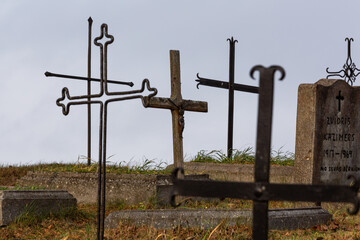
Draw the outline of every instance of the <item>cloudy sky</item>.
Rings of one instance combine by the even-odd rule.
[[[196,74],[210,78],[228,80],[229,43],[225,40],[232,36],[236,39],[235,82],[249,85],[258,86],[259,81],[250,79],[249,72],[254,65],[281,65],[287,73],[285,81],[275,81],[275,95],[272,144],[274,149],[295,150],[297,91],[299,84],[312,83],[326,76],[326,66],[335,71],[340,70],[347,57],[346,37],[353,37],[352,56],[355,63],[360,62],[360,38],[358,10],[360,6],[359,1],[290,1],[286,0],[268,1],[237,1],[233,0],[219,1],[206,0],[194,1],[145,0],[113,1],[64,0],[60,1],[39,1],[2,0],[0,10],[0,70],[1,74],[0,87],[0,164],[31,164],[41,162],[76,162],[81,155],[87,155],[87,114],[85,105],[72,107],[69,116],[64,116],[55,102],[61,95],[61,89],[66,86],[72,95],[86,94],[86,82],[44,77],[44,71],[87,76],[87,48],[88,16],[93,17],[93,37],[99,36],[101,23],[109,24],[109,33],[115,37],[114,43],[108,47],[108,78],[134,82],[134,89],[138,89],[142,80],[148,78],[152,86],[157,88],[159,97],[170,97],[170,78],[169,49],[180,50],[182,93],[184,99],[208,101],[209,113],[185,112],[184,151],[186,161],[201,150],[225,150],[227,138],[227,108],[228,94],[226,90],[202,86],[196,89]],[[110,104],[108,120],[108,154],[112,163],[132,164],[147,159],[168,163],[172,162],[172,148],[171,115],[169,110],[143,108],[139,99]],[[257,98],[255,94],[235,92],[234,147],[240,149],[255,145],[257,113]],[[98,141],[98,105],[93,110],[92,136],[94,161],[96,161]],[[93,45],[92,76],[99,77],[99,49]],[[111,89],[130,90],[126,85]],[[93,83],[94,93],[98,84]]]

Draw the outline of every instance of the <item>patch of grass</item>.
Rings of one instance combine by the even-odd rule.
[[[34,204],[30,204],[25,207],[25,208],[23,212],[15,219],[14,223],[18,225],[35,225],[49,218],[56,219],[64,219],[70,221],[76,221],[82,219],[84,220],[89,219],[95,217],[95,215],[91,213],[87,212],[83,210],[71,207],[67,208],[64,208],[59,211],[53,212],[45,212],[47,213],[41,212],[41,210]]]
[[[28,166],[6,166],[0,167],[0,185],[11,186],[15,184],[16,180],[26,175],[28,171],[34,171],[37,167],[37,165],[32,165]]]
[[[145,159],[141,165],[136,165],[131,167],[127,166],[122,166],[121,163],[117,165],[111,163],[107,164],[106,169],[107,173],[125,173],[148,174],[161,174],[170,173],[170,170],[165,170],[162,166],[163,163],[156,164],[154,160]],[[51,164],[41,164],[37,165],[36,171],[46,171],[69,172],[98,172],[98,163],[93,163],[89,165],[82,163],[70,164],[56,163]]]
[[[0,166],[0,190],[6,190],[11,189],[7,186],[14,186],[17,180],[26,175],[28,171],[40,171],[63,172],[71,172],[90,173],[94,173],[98,172],[98,163],[93,163],[90,165],[85,164],[78,161],[77,163],[63,163],[37,164],[25,166]],[[122,166],[121,164],[117,164],[117,165],[109,163],[106,168],[107,173],[128,174],[170,174],[172,170],[163,168],[163,163],[157,163],[153,160],[145,159],[142,164],[133,166]],[[14,189],[21,190],[27,190],[42,189],[37,187],[33,187],[24,189],[23,187],[17,188]]]
[[[191,162],[200,162],[221,163],[225,163],[248,164],[255,164],[255,154],[252,147],[248,147],[242,150],[238,150],[234,149],[233,153],[231,158],[228,158],[226,154],[221,151],[217,150],[208,151],[202,150],[197,154]],[[281,147],[278,151],[272,150],[270,164],[288,166],[294,166],[294,153],[288,152],[289,151],[284,152]]]
[[[41,215],[35,213],[34,208],[30,207],[15,221],[9,225],[0,229],[0,239],[93,239],[96,235],[96,206],[90,205],[79,205],[77,209],[72,208],[63,210],[54,214],[52,213]]]

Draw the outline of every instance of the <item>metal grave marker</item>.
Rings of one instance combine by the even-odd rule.
[[[93,21],[91,17],[89,17],[88,22],[88,47],[87,68],[87,77],[76,76],[72,75],[67,75],[48,72],[45,72],[45,76],[48,77],[56,77],[72,79],[79,80],[83,80],[87,81],[87,93],[90,97],[91,93],[91,82],[100,82],[100,79],[95,78],[91,78],[91,53],[92,31],[92,25]],[[89,166],[91,163],[91,104],[89,103],[87,107],[88,114],[87,115],[88,132],[87,135],[87,161]],[[123,85],[127,85],[132,87],[134,84],[131,82],[116,81],[112,80],[107,80],[107,83],[118,84]],[[91,100],[89,96],[88,101],[90,101]]]
[[[344,40],[348,42],[348,56],[346,61],[344,65],[343,64],[343,69],[337,72],[332,72],[328,71],[329,68],[326,69],[326,72],[330,74],[327,77],[327,78],[332,77],[339,77],[344,78],[344,80],[352,86],[356,79],[356,78],[360,73],[360,69],[357,69],[355,63],[353,63],[351,56],[351,41],[354,41],[353,38],[347,38]],[[357,70],[357,74],[356,72]]]
[[[235,44],[238,40],[234,40],[232,36],[231,39],[226,39],[230,42],[229,73],[229,82],[226,82],[212,79],[202,78],[197,74],[198,79],[196,81],[200,83],[196,86],[203,85],[220,88],[224,88],[229,90],[229,95],[228,118],[228,130],[227,151],[227,155],[230,159],[232,155],[233,145],[233,124],[234,94],[234,90],[245,92],[254,93],[258,93],[258,87],[246,85],[238,84],[234,83],[234,79],[235,49]]]
[[[62,97],[56,100],[57,105],[61,107],[64,115],[69,115],[70,107],[74,105],[79,105],[98,104],[100,107],[99,142],[99,149],[98,196],[97,229],[97,239],[103,239],[104,237],[105,200],[106,172],[106,153],[107,131],[107,124],[108,104],[115,102],[139,98],[143,100],[145,96],[141,94],[145,89],[145,86],[152,93],[147,96],[149,99],[157,94],[157,90],[150,87],[150,83],[148,79],[144,79],[142,82],[141,88],[138,90],[118,92],[108,92],[107,69],[107,51],[108,45],[114,41],[114,37],[108,33],[108,28],[107,24],[101,24],[101,34],[93,40],[96,46],[100,47],[100,90],[98,93],[94,94],[78,96],[71,96],[69,91],[66,87],[62,89]],[[101,100],[102,96],[108,96],[108,100]],[[67,99],[68,103],[66,105],[62,102]],[[99,41],[105,40],[104,44]]]
[[[183,141],[182,135],[184,128],[185,124],[184,119],[184,115],[185,111],[207,112],[207,102],[195,101],[182,99],[181,90],[180,58],[180,53],[176,50],[170,50],[170,59],[171,81],[171,94],[170,98],[153,97],[149,98],[145,97],[143,102],[145,107],[167,109],[171,110],[172,119],[173,137],[173,145],[174,167],[183,167]]]
[[[359,199],[357,195],[360,183],[354,176],[348,176],[355,181],[350,186],[316,184],[318,185],[293,184],[277,184],[269,183],[270,155],[272,116],[274,75],[276,71],[280,71],[281,75],[280,80],[284,78],[285,72],[281,66],[272,66],[268,68],[261,66],[256,66],[251,69],[250,74],[253,77],[255,71],[260,71],[259,101],[255,166],[255,182],[248,183],[242,182],[210,181],[197,181],[180,179],[176,177],[178,171],[183,171],[183,169],[175,169],[173,172],[173,184],[172,205],[176,206],[175,199],[176,195],[185,196],[216,197],[244,199],[253,201],[253,214],[252,235],[253,239],[260,240],[267,239],[268,229],[268,201],[294,201],[317,202],[348,202],[353,204],[353,209],[348,213],[355,214],[359,211]]]

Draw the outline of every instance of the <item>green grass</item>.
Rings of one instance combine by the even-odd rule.
[[[130,173],[141,174],[162,174],[170,172],[164,169],[161,165],[164,163],[156,164],[154,160],[145,159],[141,165],[136,165],[131,167],[127,166],[122,166],[121,163],[116,165],[110,162],[106,165],[106,169],[107,173],[130,174]],[[56,163],[52,164],[40,164],[35,166],[34,171],[46,171],[69,172],[87,172],[85,173],[94,172],[98,172],[98,163],[93,163],[89,165],[83,163],[79,163],[73,164]]]
[[[98,163],[93,163],[89,165],[82,163],[79,160],[75,163],[54,163],[46,164],[42,163],[38,164],[23,166],[4,166],[0,167],[0,190],[7,190],[9,186],[15,185],[16,180],[26,175],[28,171],[40,171],[63,172],[75,172],[94,173],[98,171]],[[234,150],[232,158],[228,159],[226,155],[220,151],[215,150],[211,151],[200,151],[190,162],[202,162],[225,163],[250,164],[254,164],[255,155],[252,147],[249,147],[242,150]],[[170,168],[166,169],[163,162],[157,164],[155,160],[144,159],[141,164],[133,166],[124,165],[124,163],[114,164],[107,160],[107,173],[130,174],[170,174],[171,170]],[[281,147],[278,151],[272,151],[271,164],[290,166],[294,166],[294,154],[290,152],[284,152]]]
[[[219,150],[207,151],[203,150],[198,153],[190,162],[200,162],[221,163],[225,163],[248,164],[254,164],[255,160],[255,154],[252,147],[248,147],[242,150],[238,150],[234,149],[233,153],[231,158],[228,158],[226,154]],[[270,163],[276,165],[290,166],[294,166],[294,153],[288,152],[289,151],[284,152],[281,147],[278,151],[272,150],[271,155]]]
[[[4,166],[0,167],[0,190],[5,190],[10,189],[6,186],[11,186],[15,185],[17,179],[19,179],[27,174],[28,171],[40,171],[63,172],[75,172],[94,173],[98,172],[98,163],[93,163],[90,165],[78,162],[76,163],[54,163],[46,164],[42,163],[38,164],[23,166]],[[120,164],[117,165],[109,163],[106,168],[107,173],[130,174],[170,174],[171,170],[166,169],[163,167],[163,163],[156,163],[152,160],[145,159],[141,165],[129,166],[123,166]]]

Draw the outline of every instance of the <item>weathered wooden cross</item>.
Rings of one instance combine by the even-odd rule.
[[[285,77],[285,71],[280,66],[273,66],[266,68],[260,66],[256,66],[251,69],[250,74],[252,78],[256,70],[260,72],[259,102],[258,113],[256,152],[255,161],[255,182],[248,183],[242,182],[208,181],[204,181],[186,180],[177,178],[177,172],[180,171],[183,173],[183,169],[174,169],[173,174],[173,192],[171,200],[173,206],[176,206],[175,199],[176,195],[186,196],[215,197],[245,199],[253,201],[253,216],[252,233],[253,239],[260,240],[267,239],[268,229],[268,201],[294,201],[317,202],[348,202],[354,204],[354,209],[348,212],[355,215],[359,209],[359,199],[357,195],[360,183],[354,176],[348,176],[354,180],[352,186],[328,185],[282,184],[277,184],[269,183],[270,157],[272,116],[274,75],[277,70],[282,74],[280,81]]]
[[[108,103],[139,98],[143,100],[144,96],[141,94],[145,89],[145,85],[151,93],[146,97],[149,99],[157,94],[157,90],[150,87],[149,79],[144,79],[142,83],[141,89],[137,90],[120,92],[111,92],[108,90],[107,73],[107,51],[108,45],[114,41],[114,37],[108,34],[108,26],[105,24],[101,24],[101,35],[94,40],[95,45],[100,47],[100,89],[99,93],[79,96],[71,96],[67,87],[62,89],[62,97],[56,100],[57,105],[61,107],[64,115],[69,115],[70,107],[74,105],[78,105],[99,104],[100,108],[99,145],[99,154],[98,187],[98,198],[97,229],[97,239],[103,239],[104,235],[105,202],[106,171],[106,153],[107,131],[107,121]],[[101,43],[102,39],[106,40],[105,43]],[[109,97],[106,99],[100,99],[105,96]],[[63,103],[66,98],[67,103]]]
[[[56,77],[72,79],[79,80],[83,80],[87,81],[87,94],[90,96],[91,94],[91,82],[100,82],[100,79],[94,78],[91,77],[91,61],[92,29],[92,25],[93,21],[91,17],[89,17],[88,22],[88,46],[87,71],[87,77],[60,74],[48,72],[45,72],[45,76],[48,77]],[[88,103],[87,110],[88,111],[87,118],[87,131],[88,129],[87,138],[87,161],[89,166],[91,163],[91,105],[92,104]],[[118,84],[123,85],[127,85],[132,87],[134,84],[131,82],[127,82],[111,80],[107,80],[107,83]],[[88,101],[90,101],[90,97],[89,98],[88,96]]]
[[[234,40],[232,36],[231,39],[226,39],[230,42],[229,73],[229,82],[222,81],[209,79],[205,78],[201,78],[198,73],[197,75],[198,79],[195,81],[199,82],[197,86],[199,85],[203,85],[220,88],[224,88],[229,90],[229,95],[228,118],[228,131],[227,150],[227,154],[228,158],[231,158],[233,149],[233,123],[234,101],[234,90],[245,92],[254,93],[258,93],[258,87],[251,86],[247,85],[238,84],[234,83],[234,75],[235,53],[235,44],[238,40]]]
[[[180,53],[176,50],[170,50],[170,59],[171,81],[171,94],[170,98],[154,97],[149,98],[145,97],[143,102],[145,107],[156,108],[160,108],[167,109],[171,110],[172,117],[173,139],[173,147],[174,167],[183,167],[183,146],[182,135],[184,128],[184,111],[207,112],[207,102],[195,101],[182,99],[181,90],[180,58]]]

